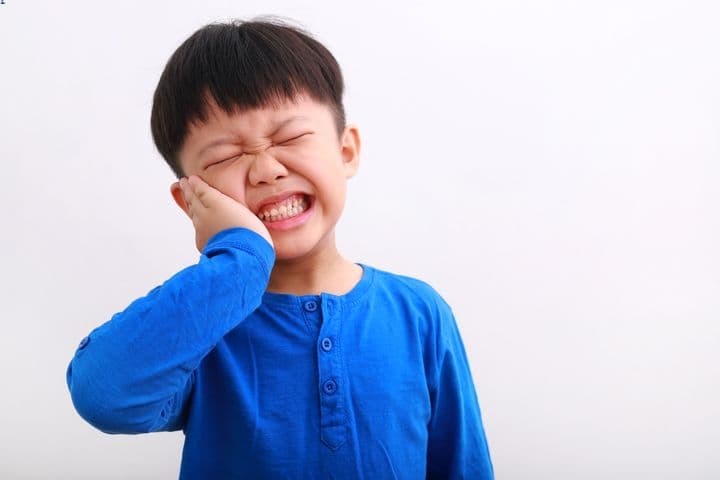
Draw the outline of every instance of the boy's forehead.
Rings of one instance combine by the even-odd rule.
[[[213,96],[206,96],[206,110],[207,118],[206,122],[195,122],[201,125],[207,123],[213,123],[230,119],[234,121],[240,121],[245,120],[254,123],[261,121],[268,123],[279,122],[283,120],[286,116],[294,114],[297,112],[308,112],[308,116],[317,109],[320,105],[307,95],[298,95],[293,98],[287,97],[269,100],[267,104],[256,107],[243,107],[235,106],[228,112],[221,108]]]
[[[188,131],[189,135],[196,134],[201,132],[209,134],[218,129],[223,130],[228,128],[245,130],[250,134],[267,134],[293,121],[319,121],[324,119],[330,111],[329,107],[306,96],[296,96],[294,99],[286,98],[264,106],[247,108],[234,107],[229,113],[221,108],[213,98],[208,98],[206,112],[206,120],[202,121],[198,119],[190,123]]]

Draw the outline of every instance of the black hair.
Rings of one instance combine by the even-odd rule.
[[[199,29],[183,42],[171,56],[162,73],[154,94],[151,118],[151,129],[155,146],[178,178],[185,176],[179,161],[179,154],[192,123],[202,123],[208,120],[210,97],[223,110],[229,114],[249,109],[276,106],[284,100],[292,100],[302,93],[329,106],[334,116],[338,136],[345,126],[345,114],[342,99],[344,85],[340,67],[330,51],[303,29],[274,17],[247,21],[235,20],[225,23],[211,23]]]

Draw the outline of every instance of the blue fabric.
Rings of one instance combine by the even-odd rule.
[[[107,433],[138,433],[183,430],[185,434],[180,479],[397,479],[460,478],[480,480],[494,478],[477,398],[464,347],[450,307],[428,284],[412,278],[389,273],[364,265],[361,281],[342,297],[329,294],[299,296],[265,292],[275,254],[264,238],[242,227],[221,231],[210,239],[197,264],[184,269],[114,316],[82,340],[67,370],[67,381],[75,408],[90,424]]]

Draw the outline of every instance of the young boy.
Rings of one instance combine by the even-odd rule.
[[[331,53],[304,31],[277,21],[255,21],[208,25],[190,36],[170,58],[155,92],[151,123],[155,144],[180,181],[170,186],[174,200],[193,222],[200,262],[185,268],[91,332],[81,342],[67,370],[67,381],[76,410],[91,424],[106,433],[136,433],[183,430],[185,436],[180,479],[357,479],[494,478],[476,394],[464,347],[450,308],[427,283],[348,261],[337,251],[334,230],[344,205],[347,180],[357,172],[360,148],[358,127],[345,124],[341,70]]]

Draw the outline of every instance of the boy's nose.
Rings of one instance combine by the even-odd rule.
[[[268,153],[263,152],[254,155],[248,174],[248,179],[251,185],[256,185],[263,183],[274,184],[278,179],[287,175],[287,171],[283,164]]]

